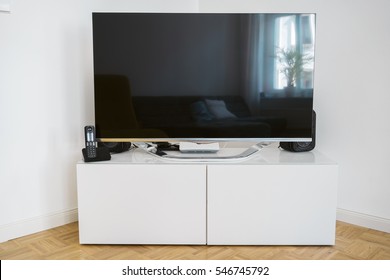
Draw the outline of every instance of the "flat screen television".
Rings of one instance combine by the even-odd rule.
[[[93,23],[94,98],[96,135],[100,142],[122,142],[227,141],[271,142],[276,141],[311,141],[312,124],[315,32],[315,14],[224,13],[98,13],[92,15]]]

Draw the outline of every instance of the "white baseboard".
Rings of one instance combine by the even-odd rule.
[[[356,225],[377,230],[385,232],[390,233],[390,219],[387,219],[379,217],[369,215],[356,212],[338,208],[337,211],[337,220]]]
[[[45,230],[64,225],[78,220],[78,212],[77,208],[49,214],[42,216],[31,218],[0,226],[0,242],[4,242],[13,239]]]

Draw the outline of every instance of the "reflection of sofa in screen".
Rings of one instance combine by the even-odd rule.
[[[271,137],[280,134],[283,130],[285,126],[285,121],[283,118],[268,117],[257,117],[251,116],[248,108],[240,96],[208,97],[196,97],[192,96],[184,97],[169,96],[157,97],[152,96],[148,97],[142,97],[134,96],[133,101],[137,120],[141,127],[162,130],[171,138],[243,138],[248,137],[252,138]]]
[[[128,78],[120,75],[95,75],[95,114],[97,135],[102,138],[211,138],[247,138],[276,137],[280,136],[284,129],[286,123],[285,118],[270,116],[257,117],[251,116],[250,112],[244,101],[238,96],[211,97],[171,96],[151,96],[145,97],[133,96]]]

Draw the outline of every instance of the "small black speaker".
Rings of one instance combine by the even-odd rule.
[[[316,124],[316,114],[314,110],[313,109],[312,116],[312,141],[310,142],[280,142],[280,147],[284,149],[285,150],[293,152],[304,152],[313,150],[315,148],[315,144]]]
[[[108,148],[109,152],[112,153],[119,153],[130,150],[131,144],[130,142],[98,142],[98,147],[104,147]]]

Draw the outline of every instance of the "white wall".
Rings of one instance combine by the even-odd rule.
[[[317,149],[327,154],[340,164],[340,178],[338,203],[340,219],[390,231],[390,150],[385,148],[390,135],[390,109],[390,92],[387,85],[390,75],[390,35],[388,31],[390,2],[386,0],[290,0],[239,0],[175,0],[126,1],[122,0],[53,1],[47,0],[20,0],[12,2],[11,13],[0,13],[0,241],[58,225],[77,219],[76,177],[75,164],[81,155],[80,151],[83,146],[82,126],[93,123],[93,113],[91,27],[91,12],[101,10],[128,11],[195,11],[248,12],[252,11],[271,12],[317,12],[317,46],[315,88],[315,109],[317,113]]]
[[[0,13],[0,207],[0,242],[12,238],[66,223],[77,219],[76,172],[76,163],[81,157],[81,149],[84,145],[83,134],[83,127],[94,122],[93,107],[91,12],[104,10],[123,11],[198,11],[198,1],[162,0],[143,1],[103,0],[63,0],[59,1],[45,0],[18,0],[12,2],[11,13]]]

